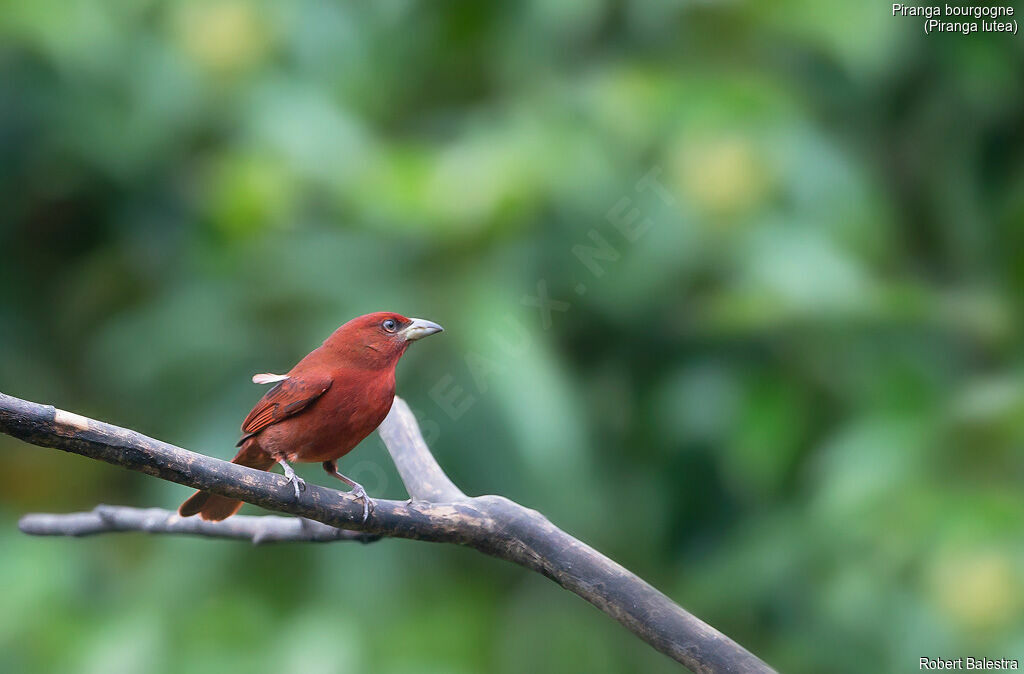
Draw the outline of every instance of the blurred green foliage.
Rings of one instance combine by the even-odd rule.
[[[440,321],[448,332],[413,348],[399,367],[399,390],[415,407],[440,461],[469,493],[498,492],[532,506],[644,577],[785,672],[910,671],[921,655],[1024,657],[1024,457],[1024,374],[1021,301],[1024,287],[1024,41],[1007,35],[932,35],[878,3],[822,2],[317,2],[33,0],[0,6],[0,390],[122,424],[216,457],[230,457],[239,422],[259,395],[252,372],[285,370],[348,317],[387,309]],[[0,437],[5,466],[0,476],[0,670],[7,672],[668,672],[673,665],[586,604],[538,577],[463,549],[405,542],[253,548],[244,544],[124,535],[81,540],[31,539],[16,533],[16,518],[27,510],[85,510],[100,502],[176,507],[187,489]],[[375,435],[341,464],[377,496],[403,497],[401,485]],[[545,316],[529,303],[540,283],[569,308]],[[593,270],[573,250],[596,243],[592,232],[614,249]],[[445,413],[438,391],[464,404],[461,416]],[[645,231],[632,242],[614,227],[628,221]],[[314,465],[304,477],[329,485]]]

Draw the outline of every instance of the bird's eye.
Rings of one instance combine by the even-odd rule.
[[[396,321],[392,319],[386,319],[381,324],[384,330],[388,332],[395,332],[397,325]]]

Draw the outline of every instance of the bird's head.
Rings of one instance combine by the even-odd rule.
[[[428,320],[406,317],[396,313],[386,312],[377,312],[354,318],[340,327],[323,343],[327,349],[341,353],[350,358],[370,366],[381,366],[394,365],[411,342],[444,330],[441,326]]]

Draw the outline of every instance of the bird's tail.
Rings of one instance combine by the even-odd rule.
[[[243,505],[242,501],[198,490],[193,496],[188,499],[179,507],[178,512],[180,516],[187,517],[198,514],[202,520],[212,521],[221,521],[235,514]],[[243,443],[242,447],[232,461],[232,463],[261,470],[268,470],[275,462],[271,456],[262,450],[255,438],[250,438]]]

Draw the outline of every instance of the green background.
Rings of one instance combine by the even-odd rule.
[[[468,494],[499,493],[528,505],[640,575],[784,672],[916,672],[919,656],[1024,657],[1024,332],[1024,40],[1007,34],[924,35],[922,19],[893,17],[885,2],[731,3],[575,0],[564,2],[194,2],[33,0],[0,4],[0,390],[126,426],[212,456],[231,457],[240,421],[261,394],[250,374],[284,371],[349,317],[382,309],[436,320],[448,330],[413,347],[399,366],[399,391],[415,409],[439,461]],[[595,609],[538,576],[466,549],[411,542],[277,546],[125,534],[78,540],[29,538],[15,529],[23,512],[88,510],[97,502],[175,508],[189,489],[0,436],[0,670],[7,672],[384,672],[669,672],[676,667]],[[375,496],[406,496],[375,434],[340,464]],[[548,317],[531,304],[540,284],[562,305]],[[609,249],[589,266],[577,253],[597,240]],[[299,467],[306,479],[331,485],[317,465]],[[446,413],[440,395],[455,395],[464,412]]]

